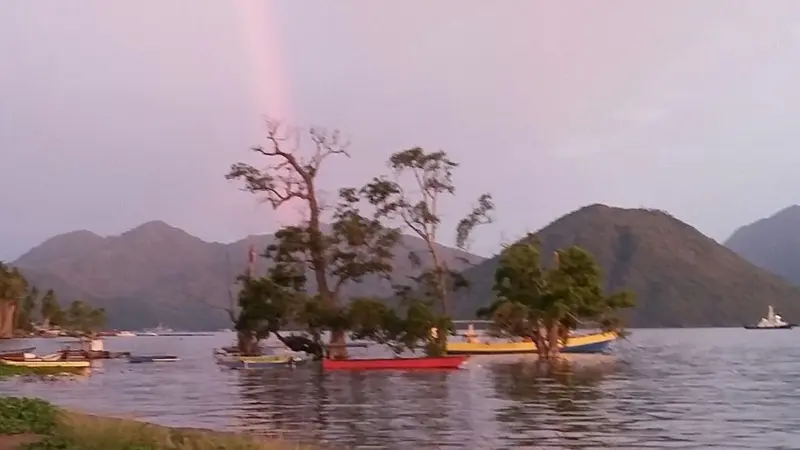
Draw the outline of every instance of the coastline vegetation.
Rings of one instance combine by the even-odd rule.
[[[0,449],[39,450],[216,450],[275,450],[310,449],[314,447],[272,439],[266,439],[241,434],[194,429],[165,427],[132,420],[102,417],[61,409],[43,400],[13,397],[0,397]]]
[[[49,289],[41,296],[37,287],[31,285],[18,269],[0,261],[0,338],[10,338],[18,336],[27,336],[39,333],[46,333],[52,330],[64,330],[73,335],[90,335],[101,330],[106,325],[106,314],[102,308],[94,308],[82,300],[74,300],[66,309],[62,309],[55,292]]]

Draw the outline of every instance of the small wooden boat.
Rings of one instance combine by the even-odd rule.
[[[217,363],[228,368],[243,369],[249,369],[271,367],[283,365],[295,365],[303,362],[307,359],[291,355],[278,355],[248,356],[228,355],[215,353],[214,356]]]
[[[18,361],[24,360],[30,356],[31,356],[36,347],[29,347],[27,348],[11,350],[4,350],[0,351],[0,359],[5,359],[9,360]]]
[[[7,349],[0,350],[0,357],[2,357],[11,354],[17,354],[32,353],[37,348],[34,346],[30,347],[29,347],[17,349]]]
[[[129,356],[128,360],[130,364],[131,363],[145,363],[168,362],[175,362],[181,360],[177,356],[167,355],[148,355],[146,356]]]
[[[323,359],[323,370],[403,370],[426,369],[459,369],[466,361],[469,356],[445,356],[442,357],[400,358],[370,359],[351,359],[341,360]]]
[[[447,354],[456,355],[482,355],[535,353],[537,349],[536,344],[532,342],[449,342],[446,347]],[[608,350],[612,342],[618,338],[617,334],[612,332],[570,336],[567,340],[566,345],[562,344],[560,351],[564,353],[602,353]]]
[[[50,360],[42,358],[37,358],[35,359],[28,359],[21,361],[15,361],[0,359],[0,363],[8,366],[34,368],[51,368],[72,369],[87,368],[91,366],[91,362],[87,360],[77,360],[73,361],[57,360]]]

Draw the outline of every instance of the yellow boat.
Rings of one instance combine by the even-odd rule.
[[[536,344],[532,342],[448,342],[446,348],[447,353],[453,355],[482,355],[505,354],[535,353],[537,349]],[[567,340],[566,345],[562,344],[561,353],[600,353],[605,352],[618,335],[612,332],[570,336]]]
[[[91,366],[91,362],[87,360],[55,360],[29,359],[20,361],[4,360],[0,359],[0,364],[9,366],[33,368],[54,368],[73,369],[88,368]]]

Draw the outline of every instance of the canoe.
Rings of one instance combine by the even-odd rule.
[[[269,355],[248,357],[244,356],[229,355],[215,354],[214,356],[217,363],[230,368],[237,368],[246,369],[271,367],[283,365],[293,365],[305,361],[305,359],[291,355]]]
[[[353,359],[339,360],[323,359],[323,370],[401,370],[424,369],[457,369],[461,367],[469,357],[467,356],[446,356],[442,357],[402,358],[370,359]]]
[[[463,342],[448,342],[446,350],[448,354],[457,355],[478,355],[536,353],[537,348],[534,342],[479,342],[475,343]],[[617,339],[618,335],[612,332],[570,336],[565,344],[561,344],[561,353],[602,353],[607,351],[613,341]]]
[[[0,351],[0,359],[4,359],[16,361],[21,361],[29,358],[32,354],[36,347],[28,347],[28,348],[12,350],[4,350]]]
[[[35,368],[61,368],[66,369],[87,368],[91,366],[91,362],[87,360],[77,361],[52,360],[36,359],[30,359],[22,361],[13,361],[0,359],[0,363],[9,366]]]
[[[4,357],[10,355],[15,355],[20,354],[31,353],[37,348],[34,346],[32,347],[23,348],[19,349],[16,349],[0,350],[0,357]]]
[[[167,355],[150,355],[148,356],[130,356],[128,360],[130,364],[131,363],[145,363],[166,362],[170,362],[181,361],[177,356]]]

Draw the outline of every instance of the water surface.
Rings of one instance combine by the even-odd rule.
[[[103,361],[90,377],[78,380],[36,381],[0,381],[0,394],[36,396],[85,411],[130,416],[160,424],[246,431],[359,448],[681,448],[800,448],[800,344],[800,330],[748,331],[741,329],[685,329],[677,330],[634,330],[629,340],[615,344],[615,358],[596,365],[588,363],[573,373],[545,374],[527,357],[475,357],[465,371],[323,373],[315,366],[244,372],[218,368],[212,360],[211,348],[231,344],[232,334],[197,337],[143,337],[106,339],[106,349],[140,354],[166,353],[181,356],[181,362],[158,364],[129,364],[124,361]],[[0,348],[36,345],[43,353],[60,345],[57,340],[0,341]]]

